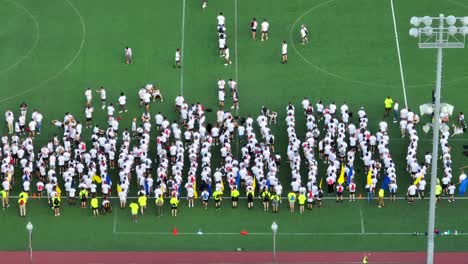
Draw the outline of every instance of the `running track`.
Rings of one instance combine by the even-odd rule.
[[[247,263],[251,264],[272,263],[272,254],[269,252],[33,252],[33,264],[53,264],[57,263],[76,264],[139,264],[162,263],[176,263],[185,264],[192,263],[196,264],[209,263]],[[362,263],[363,254],[358,252],[279,252],[277,255],[277,263],[283,263]],[[408,264],[420,264],[425,263],[425,252],[373,252],[369,258],[369,263]],[[436,253],[435,259],[435,263],[444,263],[457,264],[468,263],[468,253],[456,252]],[[28,263],[29,257],[28,252],[10,251],[0,251],[0,263]]]

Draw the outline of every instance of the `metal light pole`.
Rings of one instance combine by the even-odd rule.
[[[29,248],[29,263],[31,264],[33,263],[32,252],[32,236],[33,224],[30,222],[28,222],[26,226],[26,228],[29,234],[29,242],[28,246]]]
[[[275,264],[277,263],[276,258],[276,236],[278,228],[278,224],[277,226],[276,222],[273,222],[271,226],[271,229],[273,233],[273,263]]]
[[[465,38],[468,33],[468,17],[463,17],[445,16],[441,13],[438,17],[412,17],[410,23],[419,28],[411,28],[409,33],[412,37],[419,38],[419,48],[430,48],[437,49],[437,61],[435,98],[434,113],[433,142],[431,180],[430,198],[429,205],[428,227],[427,231],[428,235],[427,248],[427,264],[434,264],[434,236],[436,200],[435,193],[435,189],[437,176],[438,145],[440,125],[440,101],[442,74],[443,48],[464,48],[465,44]],[[431,27],[433,21],[440,24]],[[426,27],[419,27],[422,22]],[[457,22],[463,25],[457,27]]]

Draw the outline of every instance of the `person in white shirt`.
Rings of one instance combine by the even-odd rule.
[[[85,92],[86,102],[86,106],[90,106],[92,103],[92,93],[91,88],[87,88]]]
[[[266,19],[264,19],[264,20],[261,24],[261,28],[262,32],[261,39],[262,43],[264,40],[268,40],[268,38],[269,24]]]
[[[408,203],[413,204],[414,202],[414,198],[416,195],[417,189],[416,185],[413,184],[409,186],[408,189],[407,193]]]
[[[106,94],[106,90],[102,85],[100,88],[95,91],[100,94],[101,104],[102,104],[101,108],[103,111],[106,107],[106,100],[107,96]]]
[[[205,9],[207,6],[207,0],[202,0],[202,9]]]
[[[226,81],[225,83],[224,79],[219,79],[218,83],[218,96],[219,106],[222,107],[224,106],[225,94],[225,87]]]
[[[394,118],[393,122],[396,123],[398,122],[399,118],[399,104],[397,100],[395,100],[393,107],[394,114]]]
[[[230,59],[230,53],[229,49],[227,45],[225,45],[224,52],[225,66],[232,64],[232,61]]]
[[[124,51],[125,52],[126,64],[132,64],[132,49],[127,46]]]
[[[226,44],[225,34],[220,34],[218,40],[219,53],[220,57],[221,57],[225,56],[224,51]]]
[[[304,45],[308,43],[308,31],[305,25],[301,25],[300,34],[301,34],[302,44]]]
[[[449,194],[448,202],[455,202],[454,197],[454,195],[456,188],[455,186],[451,181],[448,187],[448,196]]]
[[[175,61],[174,68],[181,68],[181,52],[179,48],[176,49],[175,57]]]
[[[282,62],[283,64],[287,63],[288,58],[287,53],[287,44],[285,40],[283,40],[282,45]]]
[[[424,178],[425,177],[421,178],[421,179],[418,184],[418,194],[419,198],[424,199],[425,191],[426,184],[427,184]]]
[[[222,12],[221,11],[217,17],[218,25],[218,27],[224,27],[225,23],[225,18]]]
[[[95,109],[90,106],[87,106],[85,110],[86,126],[86,128],[90,128],[91,127],[92,117],[94,110]]]
[[[28,125],[29,129],[29,136],[33,138],[35,137],[35,133],[37,125],[37,123],[33,120],[31,120]]]
[[[119,113],[126,112],[128,111],[126,107],[126,97],[124,93],[122,92],[119,98],[118,99],[119,104],[120,108],[120,109]]]

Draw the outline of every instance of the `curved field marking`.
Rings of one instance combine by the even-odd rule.
[[[0,74],[4,74],[12,70],[13,69],[23,61],[28,58],[29,58],[32,53],[36,48],[39,42],[40,38],[40,28],[36,18],[30,11],[30,10],[23,5],[14,0],[4,0],[5,2],[9,2],[13,4],[18,8],[23,10],[31,19],[33,21],[36,33],[35,36],[35,40],[31,48],[22,56],[14,63],[6,68],[2,69],[0,69]]]
[[[79,49],[77,51],[71,60],[59,71],[53,75],[34,86],[28,89],[26,89],[14,95],[0,99],[0,103],[2,103],[23,95],[37,89],[42,87],[51,81],[57,78],[69,69],[71,66],[76,60],[80,54],[84,46],[86,37],[86,28],[84,20],[79,11],[69,0],[65,0],[70,6],[72,8],[79,18],[81,22],[82,26],[82,37]]]
[[[349,78],[329,71],[317,65],[312,62],[301,53],[297,48],[294,41],[293,36],[293,32],[296,26],[301,19],[310,13],[337,0],[327,0],[316,5],[306,11],[302,14],[296,19],[291,27],[290,32],[290,42],[293,49],[298,56],[305,62],[321,73],[338,79],[352,83],[364,85],[369,86],[375,86],[389,88],[393,88],[399,85],[390,85],[378,83],[367,82]],[[432,87],[434,83],[428,83],[426,84],[422,84],[406,85],[407,88],[426,87]],[[461,81],[468,79],[468,75],[464,77],[444,82],[446,84],[453,83]],[[468,6],[460,3],[454,0],[448,0],[448,1],[461,6],[468,9]]]

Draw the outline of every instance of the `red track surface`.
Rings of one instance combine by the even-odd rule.
[[[246,263],[256,264],[272,262],[272,254],[269,252],[33,252],[33,264],[108,264],[134,264],[167,263]],[[358,252],[278,252],[277,257],[278,263],[362,263],[363,254]],[[369,263],[400,263],[402,264],[425,263],[425,252],[373,252],[369,258]],[[463,264],[468,263],[468,253],[455,252],[436,253],[435,259],[435,263]],[[28,252],[13,252],[0,252],[0,262],[9,264],[24,263],[28,263],[29,257]]]

